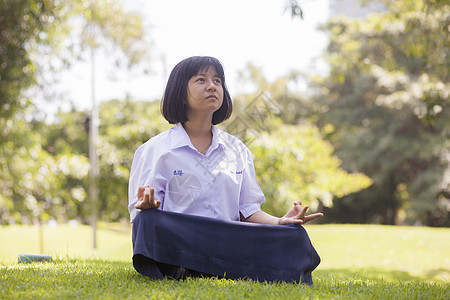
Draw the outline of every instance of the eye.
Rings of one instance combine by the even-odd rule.
[[[221,79],[219,78],[217,78],[213,81],[216,83],[221,84]]]
[[[196,82],[203,82],[206,80],[202,77],[198,77],[200,78],[197,78]]]

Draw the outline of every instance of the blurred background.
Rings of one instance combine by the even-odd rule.
[[[448,227],[450,223],[449,58],[450,5],[448,1],[432,0],[328,0],[215,1],[23,0],[1,0],[0,13],[0,224],[69,224],[129,223],[127,192],[128,178],[134,151],[149,138],[170,127],[160,114],[159,103],[169,72],[180,60],[193,55],[212,55],[223,62],[234,105],[233,116],[219,127],[241,138],[253,152],[258,180],[266,196],[263,210],[281,216],[297,199],[326,214],[316,223],[359,223]]]

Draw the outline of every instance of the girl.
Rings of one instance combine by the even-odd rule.
[[[170,124],[176,124],[173,128],[149,140],[136,151],[131,170],[129,189],[129,209],[132,221],[139,210],[154,208],[220,219],[277,225],[296,223],[301,224],[322,216],[322,212],[306,216],[307,206],[301,208],[301,201],[295,202],[293,208],[281,218],[277,218],[260,210],[260,206],[264,199],[264,195],[257,182],[251,153],[245,145],[236,138],[218,129],[214,125],[219,124],[230,117],[232,110],[231,98],[227,89],[222,65],[217,59],[210,57],[191,57],[180,62],[173,70],[169,78],[162,102],[162,114]]]
[[[223,67],[217,59],[210,57],[195,56],[186,59],[177,64],[170,74],[161,105],[162,114],[170,124],[176,124],[172,128],[152,138],[136,150],[132,165],[129,184],[129,209],[131,221],[134,221],[140,211],[152,209],[225,221],[240,221],[273,225],[302,224],[322,216],[322,213],[306,215],[309,206],[301,207],[301,201],[296,201],[288,212],[280,218],[265,213],[259,208],[265,199],[262,191],[257,182],[251,153],[239,139],[218,129],[214,125],[219,124],[230,117],[232,110],[232,101],[226,86]]]

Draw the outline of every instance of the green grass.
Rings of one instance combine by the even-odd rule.
[[[50,254],[54,258],[58,259],[75,258],[101,258],[105,260],[113,260],[130,261],[132,256],[131,229],[130,225],[108,224],[99,223],[97,234],[97,249],[93,250],[93,236],[92,229],[88,226],[71,226],[66,224],[55,227],[51,227],[43,226],[43,241],[44,254]],[[18,254],[23,253],[32,253],[36,254],[40,252],[39,233],[39,226],[12,226],[0,227],[0,262],[17,262]]]
[[[322,262],[318,269],[335,273],[343,272],[363,276],[370,279],[403,280],[416,280],[432,282],[450,283],[450,228],[411,227],[368,225],[313,225],[306,228],[314,245],[322,259]]]
[[[178,282],[169,280],[155,281],[138,274],[131,265],[131,255],[130,226],[101,225],[98,233],[98,250],[92,251],[92,231],[86,226],[72,227],[65,225],[54,228],[44,227],[44,253],[53,255],[54,261],[50,263],[16,264],[18,253],[39,253],[38,227],[18,226],[0,227],[0,299],[58,298],[94,298],[207,299],[276,299],[307,298],[320,299],[324,298],[351,299],[450,299],[450,229],[418,227],[399,227],[360,225],[310,225],[306,227],[315,247],[322,259],[321,265],[313,273],[314,286],[280,283],[271,284],[248,281],[207,278],[193,279]]]
[[[177,282],[168,280],[158,281],[151,280],[136,273],[130,264],[125,262],[108,262],[96,260],[77,260],[23,265],[5,266],[0,269],[1,289],[2,297],[10,299],[60,298],[64,299],[71,298],[112,298],[193,299],[279,299],[318,298],[337,298],[356,299],[361,298],[394,299],[444,299],[450,296],[448,288],[438,284],[393,282],[368,280],[357,278],[337,278],[333,276],[321,275],[316,279],[316,284],[312,287],[303,285],[280,283],[275,284],[261,283],[250,281],[215,279],[189,279]]]

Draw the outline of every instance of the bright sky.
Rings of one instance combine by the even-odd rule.
[[[149,100],[160,99],[163,93],[168,74],[177,63],[187,57],[195,55],[206,55],[213,56],[221,60],[224,66],[228,87],[232,96],[244,91],[244,86],[238,81],[238,72],[244,70],[249,61],[261,68],[265,76],[270,80],[286,74],[291,70],[314,72],[325,67],[314,63],[315,59],[320,57],[327,44],[327,37],[321,32],[316,30],[317,25],[326,21],[329,16],[329,0],[300,0],[305,19],[291,18],[290,13],[284,11],[289,0],[177,0],[163,1],[130,0],[124,1],[129,8],[141,11],[144,17],[144,22],[153,45],[149,52],[151,57],[150,66],[152,72],[144,77],[115,70],[110,66],[114,63],[105,58],[98,57],[96,63],[96,102],[117,98],[122,100],[128,92],[134,100]],[[72,99],[78,108],[91,108],[91,97],[90,64],[80,63],[69,72],[61,77],[63,86],[67,86],[67,97]]]

